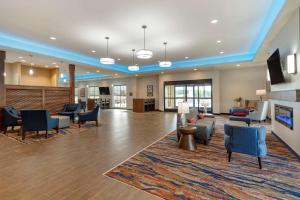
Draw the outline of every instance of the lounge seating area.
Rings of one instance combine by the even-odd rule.
[[[0,200],[198,200],[289,200],[300,199],[300,4],[300,0],[246,0],[240,1],[198,0],[106,1],[102,0],[92,1],[77,0],[73,1],[33,1],[0,0],[0,29]]]

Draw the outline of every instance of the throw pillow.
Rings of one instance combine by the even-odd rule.
[[[243,117],[247,116],[247,114],[243,112],[234,112],[233,115],[235,116],[239,116]]]
[[[197,120],[194,118],[190,118],[189,120],[188,118],[188,123],[196,123]]]

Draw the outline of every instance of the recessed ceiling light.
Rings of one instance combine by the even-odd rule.
[[[113,74],[116,76],[118,76],[118,74]]]
[[[99,70],[95,71],[98,73],[101,71]]]
[[[189,59],[190,58],[186,56],[185,59]]]
[[[26,62],[26,60],[21,60],[21,62]]]
[[[122,59],[119,58],[116,60],[120,61]]]
[[[36,65],[34,63],[30,63],[31,67],[32,66]]]
[[[48,68],[48,65],[45,65],[46,68]]]
[[[89,71],[85,73],[91,73]]]
[[[18,59],[22,59],[24,57],[20,56],[19,55]]]
[[[242,65],[238,64],[235,66],[239,67]]]
[[[96,51],[94,50],[90,51],[93,53],[96,53]]]
[[[134,75],[137,76],[138,76],[138,74]]]
[[[51,63],[54,65],[56,65],[56,62]]]
[[[56,67],[57,68],[59,68],[58,64]]]
[[[219,44],[223,42],[221,40],[217,40],[218,45]]]
[[[51,36],[50,38],[49,36],[49,39],[54,40],[56,40],[56,37]]]
[[[221,50],[220,54],[224,54],[223,50],[222,52]]]
[[[219,22],[217,21],[219,20],[215,19],[210,21],[212,22],[210,23],[215,24]]]
[[[164,74],[164,72],[161,72],[161,74]]]
[[[199,70],[195,68],[196,69],[192,69],[195,71]]]

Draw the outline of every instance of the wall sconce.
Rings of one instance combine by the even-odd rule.
[[[290,74],[295,74],[296,72],[296,64],[297,66],[296,59],[296,54],[290,54],[292,55],[288,55],[287,58],[287,72]]]
[[[34,74],[34,70],[33,69],[29,69],[29,73],[28,71],[29,75],[33,75]]]

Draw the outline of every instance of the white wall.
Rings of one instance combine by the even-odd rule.
[[[272,131],[276,134],[296,152],[299,156],[300,154],[300,102],[289,102],[285,101],[271,100],[272,120]],[[270,52],[272,52],[277,48],[279,48],[281,56],[283,60],[283,66],[285,67],[286,56],[290,54],[297,53],[298,73],[294,75],[289,75],[285,74],[288,82],[283,84],[273,85],[270,90],[274,91],[291,90],[300,89],[300,53],[299,26],[299,11],[297,11],[294,16],[292,16],[288,23],[285,25],[281,31],[273,41],[270,47]],[[294,130],[291,130],[274,120],[274,104],[278,104],[294,108],[293,109],[294,121]]]
[[[220,72],[218,71],[213,70],[211,71],[199,71],[187,73],[166,74],[160,75],[159,78],[159,110],[164,110],[164,91],[163,93],[164,87],[164,82],[167,81],[189,80],[206,79],[212,79],[213,83],[212,94],[213,92],[213,112],[216,113],[220,113],[220,104],[219,106],[220,101],[219,82],[220,77]]]
[[[220,113],[228,113],[231,107],[235,106],[234,99],[239,98],[237,97],[242,97],[243,101],[246,100],[257,100],[260,98],[256,94],[257,89],[266,89],[266,66],[262,67],[255,67],[239,69],[223,70],[220,73]]]
[[[158,102],[159,96],[159,86],[158,82],[159,78],[158,76],[148,76],[144,77],[138,77],[137,79],[137,83],[136,98],[155,98],[155,108],[158,109],[159,105],[159,100]],[[153,85],[153,97],[147,97],[147,85]]]

